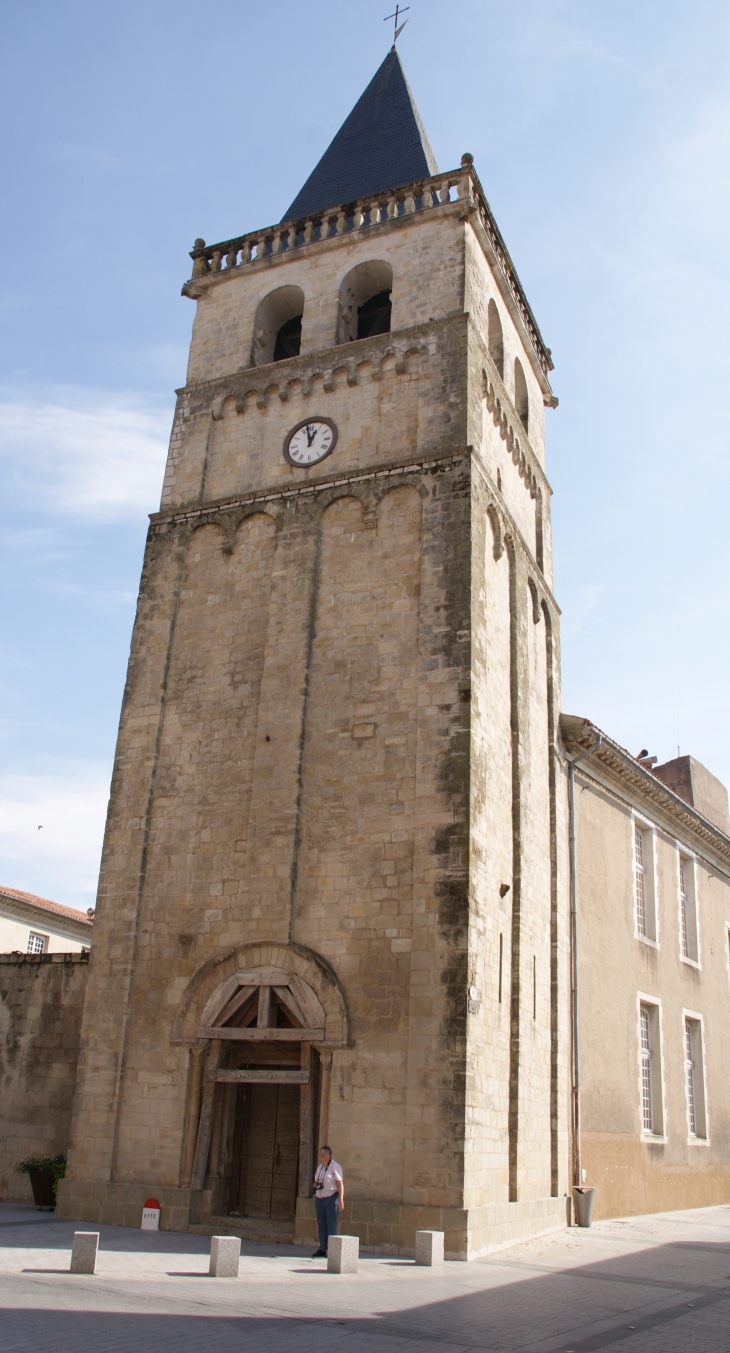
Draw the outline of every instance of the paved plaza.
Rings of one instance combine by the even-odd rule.
[[[567,1230],[533,1240],[473,1263],[449,1262],[439,1269],[417,1268],[409,1259],[363,1256],[356,1276],[327,1274],[324,1263],[298,1248],[243,1243],[239,1278],[215,1279],[208,1277],[209,1237],[65,1222],[27,1206],[0,1204],[0,1343],[3,1353],[77,1353],[157,1353],[300,1353],[306,1349],[347,1353],[417,1353],[518,1350],[522,1353],[580,1353],[613,1348],[628,1353],[727,1353],[730,1348],[730,1206],[600,1222],[588,1230]],[[73,1229],[100,1230],[98,1269],[93,1277],[68,1273]]]

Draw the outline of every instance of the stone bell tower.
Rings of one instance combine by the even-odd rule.
[[[567,915],[562,814],[557,805],[558,611],[551,592],[550,491],[544,468],[544,407],[552,405],[549,356],[468,154],[454,172],[439,171],[394,47],[279,225],[210,246],[198,239],[184,292],[196,305],[187,381],[179,392],[160,510],[151,520],[122,712],[104,849],[68,1174],[59,1191],[63,1216],[135,1224],[150,1192],[162,1201],[162,1227],[234,1228],[246,1237],[313,1239],[312,1173],[317,1145],[328,1139],[346,1172],[348,1228],[367,1246],[408,1253],[420,1226],[445,1229],[447,1254],[466,1258],[562,1221],[567,1170]]]

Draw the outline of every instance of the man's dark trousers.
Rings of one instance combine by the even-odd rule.
[[[339,1198],[338,1193],[326,1198],[315,1197],[315,1202],[319,1239],[319,1247],[322,1252],[327,1253],[328,1245],[328,1239],[330,1235],[337,1235],[337,1221],[339,1206]]]

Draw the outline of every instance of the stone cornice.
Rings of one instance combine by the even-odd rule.
[[[236,399],[237,411],[241,412],[248,396],[262,410],[266,408],[269,399],[277,395],[281,402],[289,401],[291,388],[296,384],[301,386],[305,397],[309,395],[314,382],[321,378],[325,393],[334,390],[334,377],[337,372],[345,371],[348,386],[353,387],[359,383],[358,369],[369,366],[371,380],[378,381],[383,377],[383,363],[389,358],[394,357],[397,375],[406,374],[408,357],[416,354],[427,355],[434,345],[434,329],[437,333],[468,324],[468,316],[461,312],[441,320],[426,322],[411,328],[335,346],[260,366],[249,367],[202,382],[191,382],[177,390],[178,396],[190,400],[207,398],[212,402],[214,419],[222,417],[222,405],[230,396]]]
[[[601,733],[602,743],[591,756],[584,759],[575,773],[597,779],[603,774],[609,783],[619,789],[624,799],[654,815],[670,833],[710,853],[730,871],[730,839],[694,808],[688,804],[648,770],[641,766],[631,754],[605,734]],[[569,756],[576,755],[593,747],[600,730],[588,720],[561,714],[560,725],[562,742]]]
[[[264,488],[210,502],[191,503],[150,515],[151,529],[159,530],[171,525],[212,520],[224,513],[265,503],[280,503],[333,490],[342,487],[397,477],[401,478],[416,474],[431,474],[446,470],[472,454],[472,447],[467,447],[447,454],[438,452],[410,457],[367,470],[357,469],[321,476],[281,489]]]

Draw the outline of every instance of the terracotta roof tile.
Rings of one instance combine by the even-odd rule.
[[[91,931],[93,920],[87,914],[77,909],[63,905],[30,893],[0,885],[0,897],[21,902],[35,906],[59,916],[87,926]]]

